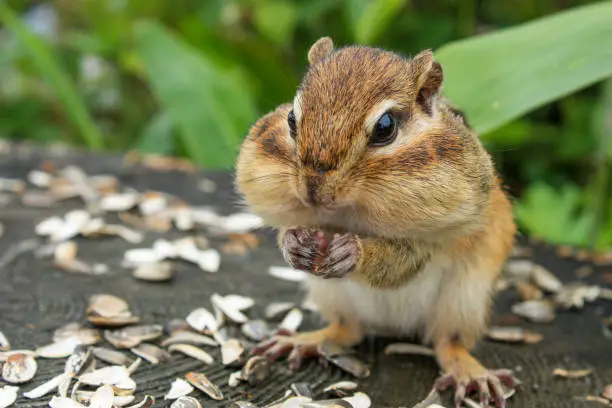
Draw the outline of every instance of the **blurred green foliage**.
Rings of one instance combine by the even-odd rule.
[[[373,45],[410,55],[431,47],[445,69],[445,95],[465,111],[494,157],[515,201],[516,215],[523,230],[553,242],[608,249],[612,247],[612,80],[604,80],[612,76],[612,3],[587,0],[566,1],[556,0],[500,2],[484,0],[423,1],[409,0],[149,0],[88,0],[0,1],[0,110],[0,137],[41,142],[62,142],[117,151],[136,149],[150,153],[185,156],[209,167],[230,167],[249,125],[259,116],[292,98],[306,67],[306,54],[311,44],[321,36],[331,36],[338,46],[355,43]]]

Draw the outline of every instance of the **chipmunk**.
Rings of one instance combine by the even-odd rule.
[[[307,283],[308,296],[329,325],[317,331],[278,335],[256,347],[255,352],[275,358],[286,355],[295,369],[303,357],[316,355],[318,345],[327,340],[349,347],[359,344],[366,335],[420,335],[426,344],[431,344],[443,373],[432,387],[439,390],[454,387],[457,407],[471,389],[479,391],[482,402],[492,401],[499,407],[505,406],[501,384],[511,388],[521,384],[510,369],[488,370],[469,353],[486,330],[495,282],[514,243],[515,227],[511,205],[501,186],[491,158],[462,114],[441,96],[443,69],[428,49],[409,59],[387,50],[362,46],[335,47],[331,38],[325,36],[314,43],[308,53],[309,66],[292,103],[286,103],[257,120],[242,143],[236,165],[236,186],[250,210],[262,217],[269,226],[279,229],[278,242],[285,260],[295,268],[309,272]]]

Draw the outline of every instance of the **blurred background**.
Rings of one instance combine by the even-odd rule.
[[[0,1],[0,138],[41,143],[63,143],[84,148],[120,152],[136,150],[148,153],[185,157],[207,168],[231,168],[240,142],[255,119],[279,104],[291,100],[305,70],[308,47],[321,36],[332,36],[336,45],[366,44],[387,48],[409,56],[431,47],[445,68],[445,94],[466,113],[494,158],[516,203],[516,215],[522,231],[550,242],[612,250],[612,79],[612,8],[610,2],[567,0],[516,0],[512,2],[477,0],[98,0]]]

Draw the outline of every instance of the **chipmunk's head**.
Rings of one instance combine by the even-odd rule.
[[[461,116],[440,98],[444,72],[430,50],[423,51],[410,60],[392,52],[375,48],[355,46],[335,49],[331,39],[326,37],[318,40],[308,52],[309,68],[291,105],[278,110],[284,122],[278,125],[274,135],[274,155],[292,168],[289,177],[292,197],[282,200],[294,200],[292,206],[283,205],[282,209],[295,208],[300,217],[310,215],[313,223],[355,223],[355,229],[378,233],[379,226],[388,235],[405,234],[406,229],[432,231],[466,222],[464,217],[479,211],[492,182],[492,167],[488,156]]]
[[[308,56],[310,66],[294,99],[292,111],[288,114],[288,124],[291,136],[295,141],[296,155],[300,169],[300,193],[306,205],[329,207],[342,206],[344,199],[343,188],[333,188],[352,185],[351,180],[345,180],[348,175],[364,174],[376,158],[383,159],[388,158],[401,147],[405,146],[421,133],[426,122],[431,121],[436,114],[436,99],[442,84],[443,75],[441,65],[434,61],[432,53],[426,50],[410,62],[396,54],[379,49],[362,47],[349,47],[334,51],[332,40],[326,37],[319,40],[311,47]]]

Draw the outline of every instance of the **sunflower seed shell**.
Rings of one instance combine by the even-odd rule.
[[[38,366],[35,359],[30,355],[20,352],[9,355],[4,363],[2,369],[2,376],[5,381],[12,384],[21,384],[30,381],[36,374]]]
[[[180,378],[176,378],[171,385],[171,389],[165,394],[164,399],[166,400],[177,399],[185,396],[189,394],[194,390],[193,386],[186,381]]]
[[[224,396],[219,387],[210,381],[204,374],[195,372],[190,372],[186,374],[186,380],[192,385],[205,393],[212,398],[216,400],[223,400]]]
[[[171,352],[176,351],[181,353],[187,356],[203,362],[206,364],[214,364],[214,358],[210,354],[199,348],[195,346],[187,344],[174,344],[167,348]]]

